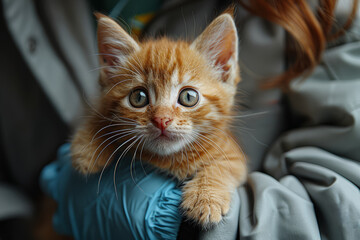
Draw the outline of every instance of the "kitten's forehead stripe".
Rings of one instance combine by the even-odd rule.
[[[175,53],[176,58],[176,62],[177,64],[179,69],[180,69],[179,73],[181,74],[182,73],[181,69],[182,71],[183,64],[182,57],[182,53],[180,49],[180,47],[179,45],[176,49],[176,55]]]
[[[199,64],[194,63],[199,59],[190,49],[188,44],[184,42],[176,42],[176,43],[166,39],[161,39],[157,41],[151,41],[144,43],[142,47],[143,49],[139,54],[139,58],[144,60],[142,65],[146,73],[152,70],[155,76],[153,77],[159,77],[158,81],[169,81],[169,79],[176,69],[179,73],[179,80],[181,83],[184,73],[185,72],[189,72],[189,70]],[[186,62],[188,64],[183,64]]]
[[[175,86],[179,85],[179,72],[177,68],[174,68],[173,72],[172,70],[171,79],[171,83]]]
[[[185,85],[192,79],[190,74],[188,73],[186,73],[182,76],[184,77],[179,78],[181,79],[181,83]]]

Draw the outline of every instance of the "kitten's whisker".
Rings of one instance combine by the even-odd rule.
[[[129,131],[129,129],[118,129],[120,130],[116,130],[109,132],[97,137],[90,142],[91,144],[93,140],[96,140],[106,136],[111,135],[117,133],[119,133]]]
[[[134,71],[139,75],[141,76],[143,74],[140,73],[138,68],[132,63],[130,62],[132,61],[128,61],[127,64],[131,66],[128,67],[133,67]],[[133,59],[134,61],[136,60],[134,59]]]
[[[223,131],[223,130],[213,126],[211,126],[213,129],[221,131],[218,133],[222,133],[225,137],[226,139],[230,139],[240,151],[244,159],[246,159],[247,158],[244,152],[241,147],[240,147],[235,139],[230,135]],[[217,131],[212,131],[208,133],[211,135],[214,135],[218,137],[220,136],[214,133]],[[235,151],[233,144],[232,147],[231,145],[233,151]]]
[[[99,156],[101,155],[102,151],[101,151],[95,161],[94,160],[95,155],[98,150],[100,146],[99,145],[93,153],[91,158],[89,162],[90,170],[87,175],[88,178],[88,176],[94,167]],[[104,149],[105,149],[112,143],[121,139],[123,136],[122,137],[120,132],[119,134],[114,135],[104,140],[101,144],[102,144],[111,139],[111,138],[118,137],[116,138],[111,142],[107,145],[106,145]]]
[[[90,109],[91,110],[98,116],[102,118],[103,120],[107,120],[111,122],[114,122],[114,119],[111,119],[106,117],[99,112],[86,100],[85,101],[86,103]],[[136,123],[135,120],[129,119],[130,120],[131,120]]]
[[[242,149],[237,142],[232,136],[228,134],[224,131],[223,130],[216,127],[212,126],[213,129],[216,129],[220,131],[225,137],[230,139],[238,148],[242,153],[245,160],[246,158],[246,156]],[[234,151],[234,148],[233,149]]]
[[[122,126],[131,126],[131,124],[118,123],[114,124],[106,125],[107,126],[103,127],[95,133],[91,140],[92,143],[94,139],[95,141],[95,138],[97,135],[98,134],[102,131],[106,129],[111,127]]]
[[[257,143],[267,148],[270,146],[264,143],[256,137],[255,136],[251,131],[252,130],[249,130],[245,128],[238,128],[234,130],[237,131],[239,133],[244,133],[248,135]]]
[[[89,70],[89,72],[93,72],[103,69],[102,67],[96,67],[94,68]]]
[[[137,65],[138,68],[141,69],[142,69],[142,65],[139,63],[141,62],[137,55],[136,56],[135,54],[133,59]]]
[[[96,53],[93,55],[98,56],[109,56],[116,57],[116,58],[120,56],[114,54],[100,53]]]
[[[120,74],[115,74],[110,77],[107,78],[107,80],[113,79],[115,78],[122,77],[127,76],[125,77],[129,77],[131,78],[127,78],[131,80],[135,77],[134,76],[133,74],[119,73]],[[127,79],[122,79],[119,81],[125,80]]]
[[[212,154],[209,153],[206,148],[203,147],[201,143],[197,140],[196,139],[194,140],[197,145],[203,149],[203,152],[204,150],[207,154],[207,156],[209,156],[209,154],[212,159],[214,164],[218,165],[217,166],[221,165],[219,163],[219,161],[215,160],[215,159]],[[221,167],[219,167],[215,168],[219,171],[218,172],[221,176],[223,179],[223,173],[220,171]]]
[[[195,150],[196,153],[200,160],[204,165],[205,166],[204,162],[205,164],[205,162],[195,147],[191,142],[188,143],[192,146],[191,150],[192,152],[192,149]],[[205,167],[202,169],[204,169],[206,173],[205,175],[206,177],[208,173],[207,172],[207,171]],[[197,168],[196,161],[194,161],[196,169],[196,173],[197,172]],[[207,185],[207,178],[205,178],[205,181]]]
[[[223,150],[216,142],[211,139],[207,137],[203,134],[202,133],[198,133],[194,131],[194,134],[198,135],[196,136],[199,137],[204,140],[208,140],[208,143],[212,142],[217,148],[217,149],[221,151],[226,158],[227,159],[228,159],[226,154]]]
[[[204,134],[193,132],[198,135],[197,136],[197,137],[210,144],[211,146],[210,142],[211,142],[216,145],[211,147],[216,147],[216,149],[220,151],[225,158],[225,159],[228,163],[230,168],[230,160],[229,160],[227,155],[221,147],[215,142],[211,139],[203,135]]]
[[[104,172],[109,162],[117,151],[123,146],[127,143],[135,138],[137,136],[134,136],[124,142],[116,148],[113,152],[108,158],[105,164],[106,165],[104,165],[99,177],[98,184],[97,194],[99,194],[100,188],[100,183]]]
[[[136,125],[140,125],[136,122],[136,120],[128,118],[122,116],[114,115],[114,118],[115,116],[118,120],[122,121],[126,121],[127,120],[136,124]]]
[[[98,120],[98,122],[109,122],[108,126],[110,124],[119,123],[124,124],[122,123],[127,123],[129,125],[139,125],[136,121],[136,120],[124,118],[117,116],[114,112],[112,116],[113,117],[115,118],[109,118],[105,117],[102,119]],[[109,110],[111,110],[110,108]]]
[[[110,137],[101,143],[94,152],[90,161],[91,164],[92,162],[92,166],[91,168],[92,170],[97,161],[105,149],[113,143],[119,140],[136,132],[135,130],[129,130],[128,132],[116,134],[114,136]],[[93,163],[93,159],[96,153],[101,146],[107,141],[116,136],[120,136],[120,137],[115,139],[106,145],[100,152],[97,156],[97,157]]]
[[[186,176],[188,176],[190,172],[190,165],[188,155],[188,149],[192,150],[189,148],[189,144],[187,143],[191,142],[186,138],[186,134],[185,136],[182,134],[180,134],[180,135],[185,142],[185,145],[183,150],[184,150],[186,156],[187,164],[187,171]]]
[[[118,159],[115,165],[113,173],[113,181],[114,187],[116,198],[117,200],[118,198],[118,197],[116,185],[116,172],[118,165],[123,157],[127,154],[130,149],[140,138],[141,137],[137,137],[137,139],[136,139],[127,147],[126,148],[121,154]]]
[[[104,116],[99,112],[97,110],[94,106],[92,106],[90,102],[86,99],[84,99],[85,102],[92,111],[99,116],[103,118],[107,118]]]
[[[145,174],[146,177],[147,174],[143,166],[142,161],[142,155],[144,146],[147,140],[147,138],[144,138],[145,140],[142,146],[139,157],[140,163],[141,166]]]
[[[267,114],[271,111],[261,111],[263,112],[259,112],[246,114],[239,115],[229,116],[231,118],[242,118],[253,117],[261,115]]]
[[[117,65],[113,67],[118,68],[125,70],[126,71],[128,71],[136,75],[137,75],[137,73],[130,69],[123,66]]]
[[[208,157],[210,156],[212,160],[216,161],[215,160],[215,159],[212,154],[211,155],[208,151],[198,140],[194,139],[194,142],[205,152]]]
[[[130,126],[135,124],[131,123],[126,124],[120,123],[122,124],[111,124],[104,127],[97,131],[94,135],[89,143],[84,146],[83,147],[81,151],[85,151],[86,148],[90,146],[89,145],[93,143],[93,141],[100,138],[100,137],[95,138],[97,134],[98,134],[103,130],[110,127],[119,126],[121,125],[126,126]],[[109,134],[104,134],[106,135],[102,135],[105,136]]]
[[[141,190],[143,189],[139,186],[138,186],[137,182],[136,182],[133,174],[132,173],[133,167],[133,163],[137,160],[135,159],[138,148],[142,142],[143,142],[144,138],[143,136],[139,136],[140,140],[140,141],[136,147],[131,161],[130,166],[130,174],[133,181],[135,185],[141,189]],[[136,176],[136,172],[135,170],[135,174]]]
[[[92,72],[104,69],[114,67],[112,66],[101,66],[94,68],[89,71]]]
[[[207,176],[209,176],[208,173],[207,169],[205,165],[205,163],[203,167],[203,168],[206,173],[204,176],[205,178],[205,183],[208,184],[208,180]],[[194,143],[198,145],[198,146],[202,145],[195,139],[194,138]],[[189,143],[193,146],[194,150],[198,153],[199,156],[199,153],[196,149],[194,145],[191,143]],[[205,162],[201,156],[200,159],[204,164]],[[217,164],[217,161],[214,162]]]
[[[126,80],[122,80],[113,85],[105,94],[106,95],[110,93],[111,91],[112,90],[117,86],[122,83],[125,82],[132,80],[130,79],[124,79]]]

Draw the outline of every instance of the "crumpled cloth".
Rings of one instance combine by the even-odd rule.
[[[269,149],[262,163],[263,171],[250,173],[247,184],[235,191],[230,212],[225,218],[223,223],[210,230],[201,232],[201,239],[232,239],[277,239],[304,239],[355,240],[360,239],[360,82],[360,14],[354,23],[352,29],[341,39],[327,49],[323,57],[323,61],[306,80],[300,79],[292,83],[286,98],[289,108],[287,115],[290,120],[291,129],[280,136]]]
[[[58,208],[53,219],[53,226],[58,233],[73,236],[76,240],[123,239],[176,239],[181,220],[181,215],[179,211],[179,207],[181,200],[181,191],[176,181],[160,173],[151,166],[136,161],[131,165],[131,157],[124,158],[118,166],[116,172],[116,177],[114,186],[114,174],[115,160],[104,172],[99,183],[100,173],[87,176],[81,175],[72,168],[70,156],[70,144],[65,144],[59,149],[57,160],[44,168],[41,174],[41,188],[58,202]]]

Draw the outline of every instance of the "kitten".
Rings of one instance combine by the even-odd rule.
[[[236,27],[231,16],[226,13],[215,19],[196,40],[191,43],[170,40],[166,38],[138,42],[131,37],[113,20],[98,13],[98,45],[102,67],[100,81],[102,93],[96,112],[82,126],[75,135],[72,144],[73,166],[83,174],[99,172],[110,163],[116,152],[136,151],[141,144],[143,148],[141,159],[174,176],[181,181],[184,181],[182,207],[187,217],[194,220],[204,227],[219,222],[229,209],[232,191],[245,181],[247,173],[245,156],[235,142],[229,129],[237,84],[240,80],[237,60],[238,42]]]

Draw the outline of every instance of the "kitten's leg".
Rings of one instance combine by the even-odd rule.
[[[237,160],[220,160],[213,164],[205,167],[197,173],[195,177],[184,186],[183,191],[183,198],[182,207],[187,217],[196,221],[204,227],[220,222],[223,216],[229,211],[231,198],[231,194],[235,189],[238,186],[245,181],[247,172],[245,161]]]

